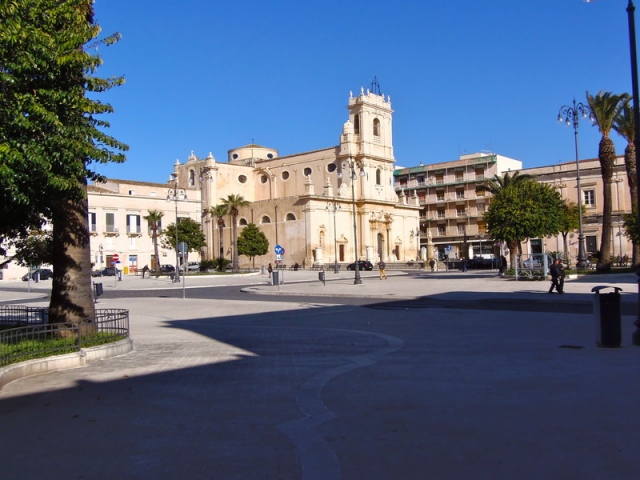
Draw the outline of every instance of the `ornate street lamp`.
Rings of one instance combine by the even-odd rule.
[[[579,224],[578,247],[577,269],[586,269],[587,261],[585,250],[583,230],[582,202],[582,196],[579,160],[578,141],[578,129],[580,118],[588,118],[591,122],[594,119],[591,110],[585,105],[581,103],[576,104],[575,97],[571,106],[565,105],[561,107],[558,116],[558,121],[565,123],[569,126],[573,126],[574,132],[576,171],[578,200]]]
[[[337,227],[336,216],[338,210],[341,210],[341,205],[334,201],[328,203],[326,207],[326,212],[333,212],[334,218],[334,273],[337,274],[339,273],[339,269],[337,259]]]
[[[354,284],[362,284],[359,267],[358,258],[357,224],[356,214],[355,191],[355,180],[357,179],[356,170],[356,166],[353,158],[350,155],[346,166],[350,169],[351,175],[352,207],[355,249],[355,275]],[[360,176],[364,177],[366,174],[362,165],[360,168]],[[342,171],[338,172],[338,177],[342,177]]]
[[[175,205],[175,216],[176,220],[175,225],[175,243],[176,263],[174,277],[174,282],[180,282],[179,265],[179,256],[178,247],[179,243],[178,234],[178,200],[185,201],[187,200],[186,190],[182,189],[178,189],[178,178],[177,174],[173,173],[170,175],[169,182],[174,182],[174,188],[169,190],[166,200],[169,202],[173,201]],[[183,276],[184,278],[184,271]]]

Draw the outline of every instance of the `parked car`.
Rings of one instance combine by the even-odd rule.
[[[107,267],[102,270],[102,276],[116,276],[118,272],[121,272],[115,267]]]
[[[541,256],[537,254],[533,254],[530,258],[526,259],[522,262],[523,267],[526,268],[533,269],[537,269],[542,268],[543,262],[543,260]]]
[[[52,270],[44,268],[45,269],[37,269],[34,271],[30,273],[25,274],[22,278],[23,281],[28,281],[30,274],[32,280],[35,280],[37,275],[39,276],[39,280],[47,280],[51,278],[52,276]]]
[[[358,263],[358,269],[361,271],[369,271],[373,270],[373,264],[369,261],[363,260],[359,260]],[[347,270],[355,270],[356,266],[356,262],[352,263],[347,266]]]
[[[175,267],[173,265],[169,264],[163,264],[159,266],[160,274],[169,274],[174,272],[175,271]],[[155,271],[151,270],[150,271],[151,273],[155,273]]]
[[[191,272],[194,271],[199,271],[200,269],[200,263],[198,262],[189,262],[187,266],[187,271]],[[182,272],[184,271],[184,265],[182,265],[181,267],[180,265],[179,271]]]

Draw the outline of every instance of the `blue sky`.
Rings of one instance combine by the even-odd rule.
[[[401,0],[393,3],[380,1],[196,0],[96,0],[96,17],[105,35],[120,31],[123,37],[115,46],[98,48],[105,63],[98,72],[99,76],[126,75],[125,85],[100,96],[101,101],[111,103],[116,113],[104,117],[112,124],[109,133],[130,146],[126,164],[98,167],[108,177],[165,183],[176,159],[184,162],[192,150],[201,158],[211,152],[218,161],[225,162],[227,150],[254,142],[279,150],[281,156],[337,145],[342,126],[348,117],[346,106],[350,90],[355,94],[377,77],[383,94],[390,95],[394,112],[394,146],[397,165],[409,166],[455,160],[462,154],[489,151],[521,160],[526,168],[575,160],[573,129],[557,123],[558,109],[574,99],[585,102],[585,91],[631,92],[630,63],[626,0],[600,0],[589,4],[581,0]],[[600,135],[586,120],[580,126],[580,158],[596,158]],[[626,141],[613,134],[618,153],[623,154]]]

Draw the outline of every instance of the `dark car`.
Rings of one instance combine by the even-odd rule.
[[[107,267],[102,270],[102,276],[116,276],[117,272],[121,271],[119,270],[115,267]]]
[[[361,271],[372,271],[373,269],[373,264],[369,261],[364,260],[360,260],[359,262],[358,260],[358,269]],[[355,262],[347,266],[347,270],[355,270],[356,266]]]
[[[47,280],[51,278],[52,276],[52,270],[48,269],[44,268],[46,269],[37,269],[34,271],[30,273],[25,274],[22,278],[23,281],[28,281],[30,275],[32,280],[35,280],[37,275],[39,276],[39,280]]]
[[[169,274],[174,272],[175,271],[175,267],[173,265],[169,264],[163,264],[165,265],[160,265],[159,269],[161,274]]]

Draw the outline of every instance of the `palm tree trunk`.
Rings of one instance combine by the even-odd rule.
[[[597,266],[598,271],[611,271],[612,227],[612,183],[613,173],[616,156],[613,142],[608,136],[603,136],[599,145],[599,157],[601,168],[603,183],[603,209],[602,232],[600,254]]]
[[[232,231],[233,229],[233,270],[232,268],[233,273],[239,273],[239,266],[237,246],[237,228],[236,223],[237,217],[235,214],[233,217]]]
[[[95,309],[93,297],[91,276],[90,237],[88,223],[88,202],[86,196],[81,199],[60,198],[53,203],[52,219],[53,227],[52,237],[53,271],[51,296],[49,308],[49,323],[70,323],[77,324],[95,321]],[[86,182],[84,188],[86,194]]]
[[[636,171],[636,154],[634,142],[629,142],[625,150],[625,166],[627,175],[627,179],[630,191],[631,198],[632,212],[637,212],[638,202],[638,189]],[[640,246],[633,241],[632,264],[637,266],[640,261]]]
[[[155,264],[156,262],[155,269],[155,274],[156,278],[159,278],[160,274],[160,265],[158,244],[158,240],[157,227],[153,229],[153,234],[152,239],[154,248]]]

